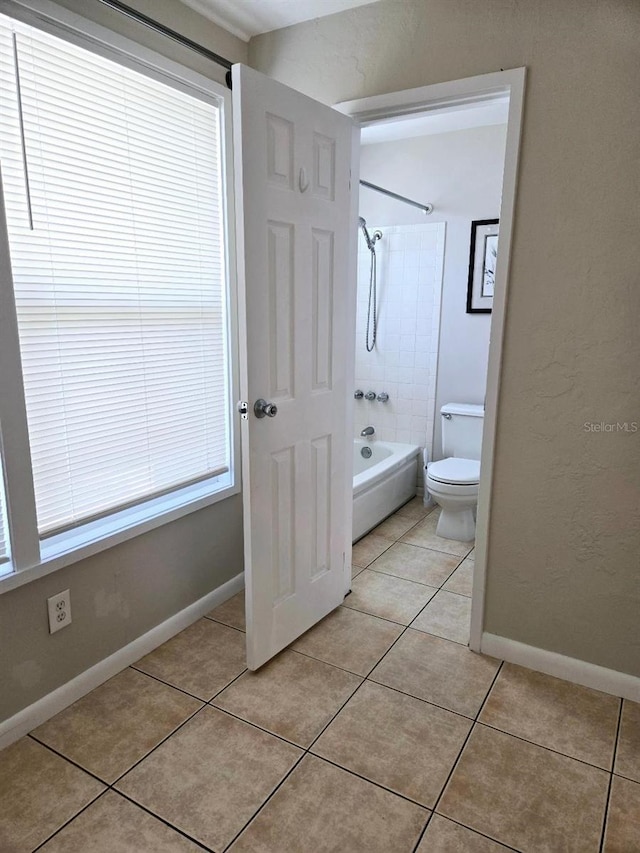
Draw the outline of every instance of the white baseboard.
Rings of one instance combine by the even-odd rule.
[[[640,678],[629,674],[613,670],[587,662],[521,643],[517,641],[483,632],[481,643],[481,652],[485,654],[581,685],[640,703]]]
[[[207,613],[227,600],[244,588],[244,574],[240,573],[222,585],[111,655],[0,724],[0,750],[11,744],[71,704],[195,622]]]

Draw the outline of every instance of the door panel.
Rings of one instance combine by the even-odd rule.
[[[242,396],[249,404],[248,418],[242,421],[248,666],[255,670],[341,603],[345,592],[345,571],[351,564],[352,447],[349,403],[353,385],[353,332],[355,321],[355,253],[357,237],[351,181],[354,128],[349,118],[243,66],[233,66],[234,129],[239,257],[241,377]],[[277,416],[256,418],[252,406],[259,397],[277,405]]]

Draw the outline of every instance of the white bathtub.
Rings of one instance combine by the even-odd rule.
[[[376,441],[368,442],[356,440],[354,444],[353,523],[353,541],[359,539],[416,494],[418,474],[418,465],[419,447],[406,444]],[[361,449],[366,446],[371,447],[372,456],[368,459],[362,457]]]

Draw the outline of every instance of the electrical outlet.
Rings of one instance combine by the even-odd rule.
[[[51,634],[56,632],[65,627],[71,623],[70,591],[66,590],[47,599],[47,603],[49,622],[49,630]]]

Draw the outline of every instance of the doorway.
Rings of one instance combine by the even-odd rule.
[[[471,612],[470,646],[473,651],[481,651],[482,639],[493,467],[496,450],[496,417],[499,392],[513,212],[515,200],[516,180],[524,91],[525,69],[520,68],[452,82],[341,103],[336,108],[357,120],[364,132],[403,120],[418,119],[422,116],[458,111],[474,106],[495,104],[508,101],[502,196],[499,213],[500,225],[500,251],[495,272],[495,291],[491,316],[483,435],[481,457],[482,475],[479,488],[476,531],[476,555]]]

